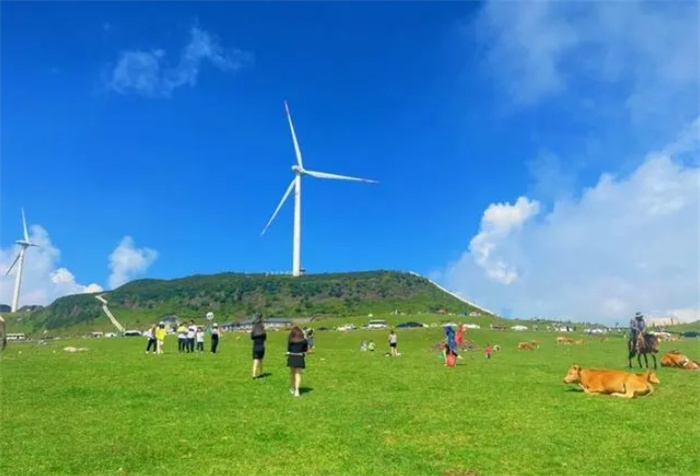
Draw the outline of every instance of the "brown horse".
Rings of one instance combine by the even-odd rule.
[[[659,352],[659,339],[654,335],[645,333],[637,336],[636,347],[633,339],[629,339],[628,344],[628,352],[629,368],[632,368],[632,359],[636,354],[639,367],[642,368],[641,357],[643,354],[646,368],[649,368],[647,355],[651,354],[654,364],[654,369],[657,369],[657,360],[655,354]]]

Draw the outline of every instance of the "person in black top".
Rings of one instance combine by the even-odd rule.
[[[211,333],[211,352],[215,354],[217,352],[218,344],[219,344],[220,332],[218,325],[218,324],[214,323],[213,326]]]
[[[254,380],[262,374],[262,361],[264,357],[265,351],[266,332],[262,320],[256,320],[251,331],[251,338],[253,342],[253,346],[252,355],[253,359],[252,376]]]
[[[296,326],[291,329],[288,340],[287,365],[290,369],[290,393],[296,397],[300,396],[299,390],[301,382],[301,372],[305,367],[305,354],[308,350],[308,345],[302,329]]]

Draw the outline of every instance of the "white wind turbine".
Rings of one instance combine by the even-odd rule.
[[[19,253],[8,269],[6,273],[7,276],[17,263],[17,268],[15,280],[15,286],[11,308],[11,312],[16,312],[18,308],[19,297],[22,277],[23,267],[25,257],[26,249],[33,246],[39,246],[30,242],[24,211],[22,207],[21,211],[23,224],[24,239],[17,240],[16,242],[20,247]]]
[[[261,236],[265,233],[293,189],[294,191],[294,220],[293,243],[293,264],[292,275],[298,277],[301,273],[300,261],[301,233],[301,176],[306,175],[317,178],[326,179],[346,180],[373,183],[378,183],[377,181],[368,179],[358,178],[304,169],[300,150],[295,133],[290,112],[286,100],[284,103],[291,133],[296,156],[297,163],[291,167],[294,174],[293,179],[278,205],[272,216],[263,230]]]

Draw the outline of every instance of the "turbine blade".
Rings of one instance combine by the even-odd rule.
[[[348,180],[352,181],[356,181],[370,183],[378,183],[378,181],[370,179],[359,178],[328,173],[308,170],[304,170],[304,173],[311,176],[316,178],[327,179]]]
[[[302,170],[303,168],[302,157],[301,153],[296,136],[291,116],[290,111],[288,105],[286,101],[284,101],[285,108],[290,128],[292,136],[294,147],[298,165]]]
[[[261,233],[262,237],[278,213],[282,206],[285,201],[291,193],[294,187],[296,181],[300,177],[295,176],[282,198],[274,212],[272,216],[266,225]]]
[[[27,225],[25,215],[24,210],[25,209],[21,208],[22,219],[23,223],[23,228],[25,241],[29,242],[29,237]]]
[[[22,254],[18,253],[15,259],[12,263],[10,267],[8,269],[6,273],[6,275],[9,275],[10,272],[18,261],[21,255]]]

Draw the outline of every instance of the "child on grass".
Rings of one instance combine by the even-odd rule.
[[[490,359],[491,357],[492,349],[489,343],[487,343],[485,349],[485,354],[487,359]]]
[[[203,329],[202,327],[198,327],[195,334],[196,342],[196,349],[199,353],[204,351],[204,334]]]

